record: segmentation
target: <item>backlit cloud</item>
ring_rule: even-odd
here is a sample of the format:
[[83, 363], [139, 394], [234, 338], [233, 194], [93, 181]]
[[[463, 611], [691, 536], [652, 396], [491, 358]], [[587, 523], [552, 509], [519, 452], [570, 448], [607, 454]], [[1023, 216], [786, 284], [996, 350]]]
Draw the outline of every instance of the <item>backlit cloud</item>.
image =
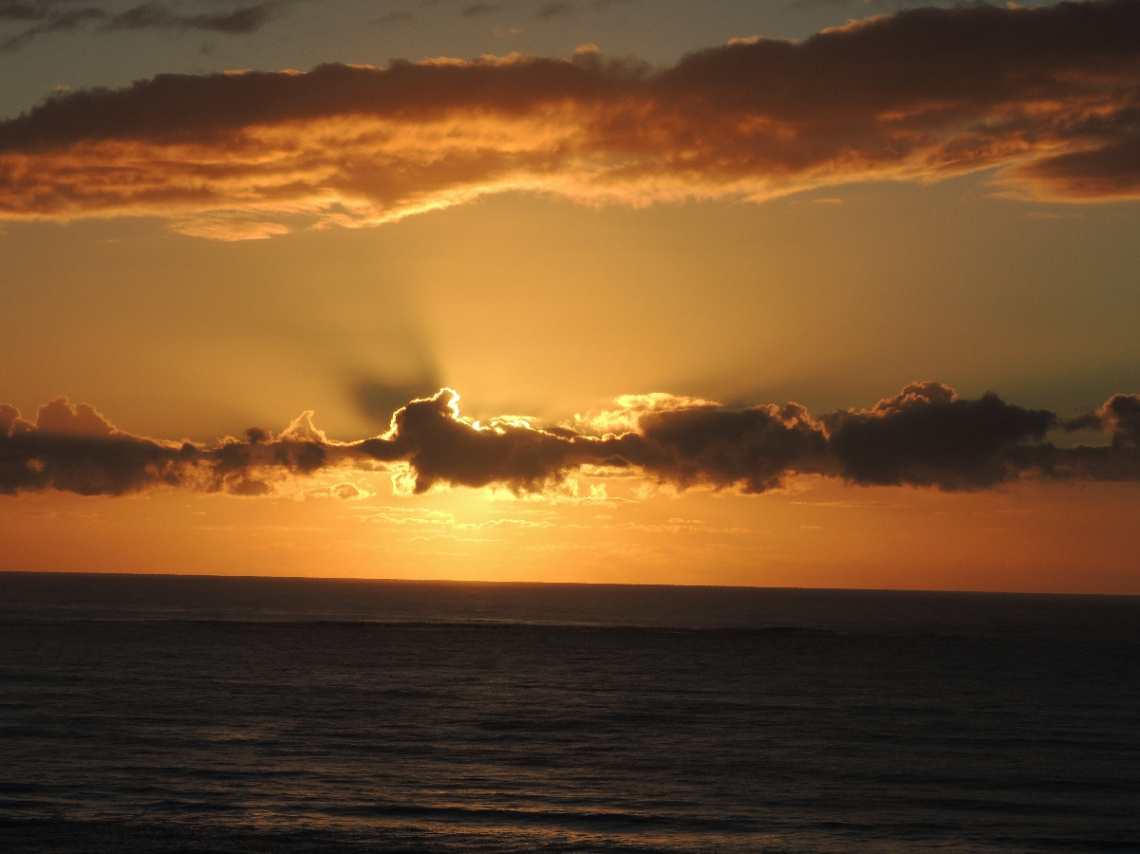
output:
[[0, 404], [0, 494], [38, 491], [50, 488], [86, 495], [121, 495], [165, 487], [181, 487], [242, 495], [269, 494], [283, 481], [291, 477], [303, 478], [341, 462], [341, 445], [330, 441], [312, 426], [307, 413], [300, 417], [278, 436], [257, 428], [248, 430], [244, 439], [226, 438], [210, 448], [184, 442], [154, 440], [117, 430], [107, 419], [87, 404], [70, 405], [63, 397], [41, 407], [34, 422], [23, 419], [15, 408]]
[[[1027, 478], [1120, 481], [1140, 481], [1140, 395], [1116, 395], [1086, 421], [1103, 429], [1107, 444], [1058, 447], [1045, 440], [1049, 431], [1063, 426], [1053, 412], [1020, 408], [990, 393], [976, 400], [960, 399], [947, 385], [915, 383], [868, 409], [838, 411], [815, 417], [797, 403], [736, 409], [705, 401], [650, 395], [624, 398], [632, 407], [624, 420], [607, 410], [595, 421], [580, 419], [575, 427], [542, 427], [513, 415], [481, 424], [462, 417], [456, 393], [448, 388], [399, 408], [386, 434], [353, 442], [332, 441], [314, 425], [306, 412], [277, 435], [257, 427], [209, 446], [151, 439], [122, 432], [88, 404], [73, 406], [61, 398], [41, 407], [33, 423], [12, 407], [0, 404], [0, 495], [54, 489], [89, 495], [116, 495], [175, 487], [243, 495], [273, 494], [321, 473], [391, 466], [412, 492], [423, 493], [437, 486], [499, 487], [517, 494], [564, 493], [568, 477], [580, 471], [633, 473], [680, 490], [698, 487], [760, 493], [783, 486], [790, 477], [815, 474], [854, 484], [932, 487], [947, 491], [979, 490]], [[308, 493], [353, 499], [364, 494], [357, 485], [344, 481], [332, 488], [308, 488]]]
[[183, 232], [214, 238], [264, 237], [300, 227], [374, 225], [506, 190], [550, 194], [583, 203], [640, 205], [687, 199], [763, 199], [815, 187], [870, 180], [929, 181], [990, 168], [1005, 193], [1040, 199], [1090, 201], [1140, 198], [1140, 5], [1132, 0], [1095, 0], [1031, 8], [978, 6], [916, 9], [827, 30], [800, 43], [750, 38], [688, 55], [672, 68], [655, 70], [632, 61], [608, 61], [587, 49], [568, 60], [517, 56], [393, 63], [385, 68], [327, 65], [308, 72], [252, 72], [202, 76], [162, 75], [121, 90], [87, 90], [58, 95], [18, 118], [0, 123], [0, 217], [22, 219], [128, 215], [162, 215]]

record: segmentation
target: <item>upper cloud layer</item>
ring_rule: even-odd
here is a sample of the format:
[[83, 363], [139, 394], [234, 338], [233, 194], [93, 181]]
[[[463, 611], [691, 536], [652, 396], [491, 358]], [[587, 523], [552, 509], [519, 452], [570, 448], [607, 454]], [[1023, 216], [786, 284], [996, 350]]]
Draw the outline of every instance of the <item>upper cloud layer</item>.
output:
[[124, 7], [108, 0], [90, 0], [82, 5], [56, 0], [0, 0], [0, 22], [16, 23], [21, 29], [15, 34], [0, 38], [0, 50], [9, 51], [22, 48], [39, 38], [54, 33], [90, 28], [107, 31], [158, 29], [200, 31], [214, 33], [243, 34], [259, 31], [272, 17], [285, 0], [276, 0], [204, 12], [183, 10], [187, 4], [175, 1], [174, 5], [151, 2]]
[[688, 198], [765, 198], [813, 187], [862, 180], [930, 180], [995, 167], [1006, 191], [1036, 198], [1084, 201], [1140, 198], [1140, 5], [1132, 0], [1096, 0], [1032, 8], [977, 6], [919, 9], [849, 24], [798, 43], [750, 38], [689, 55], [671, 69], [653, 70], [634, 62], [609, 62], [586, 50], [569, 60], [523, 57], [397, 62], [384, 69], [327, 64], [311, 72], [247, 73], [203, 76], [163, 75], [122, 90], [87, 90], [55, 97], [21, 117], [0, 123], [0, 216], [25, 219], [148, 214], [168, 217], [184, 232], [222, 238], [262, 237], [302, 225], [369, 225], [507, 190], [550, 193], [585, 203], [617, 202], [637, 205]]
[[425, 492], [438, 485], [505, 487], [519, 494], [558, 488], [568, 476], [586, 466], [601, 470], [628, 469], [681, 490], [698, 486], [758, 493], [782, 486], [789, 477], [808, 474], [837, 478], [856, 484], [935, 487], [947, 491], [980, 490], [1023, 478], [1140, 481], [1140, 395], [1115, 395], [1096, 413], [1079, 420], [1081, 428], [1100, 426], [1110, 444], [1061, 448], [1043, 440], [1048, 431], [1061, 425], [1055, 413], [1012, 406], [991, 394], [965, 401], [943, 384], [913, 383], [868, 410], [842, 410], [815, 418], [799, 404], [732, 409], [704, 401], [656, 395], [623, 399], [626, 409], [608, 411], [575, 427], [535, 427], [527, 420], [505, 417], [481, 426], [461, 416], [456, 393], [448, 388], [398, 409], [386, 434], [356, 442], [332, 442], [303, 414], [278, 436], [253, 427], [243, 439], [228, 438], [212, 446], [154, 440], [121, 432], [88, 404], [71, 405], [62, 397], [40, 408], [34, 423], [26, 420], [11, 406], [0, 405], [0, 495], [53, 488], [88, 495], [119, 495], [169, 486], [245, 495], [272, 494], [285, 484], [328, 470], [399, 463], [409, 467], [414, 492]]

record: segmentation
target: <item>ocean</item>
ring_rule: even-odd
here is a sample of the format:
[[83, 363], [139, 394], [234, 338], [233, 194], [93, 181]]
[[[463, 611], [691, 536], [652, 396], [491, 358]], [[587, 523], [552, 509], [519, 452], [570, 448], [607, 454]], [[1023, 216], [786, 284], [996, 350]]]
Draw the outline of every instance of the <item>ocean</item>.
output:
[[1047, 852], [1140, 851], [1140, 597], [1118, 597], [859, 591], [0, 573], [0, 850], [7, 852], [746, 852]]

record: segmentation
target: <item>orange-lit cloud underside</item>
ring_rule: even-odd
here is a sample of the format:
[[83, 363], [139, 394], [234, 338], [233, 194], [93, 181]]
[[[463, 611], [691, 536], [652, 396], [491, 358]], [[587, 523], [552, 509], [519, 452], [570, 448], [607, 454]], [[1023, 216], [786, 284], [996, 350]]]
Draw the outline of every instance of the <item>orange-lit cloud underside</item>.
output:
[[689, 55], [672, 68], [656, 71], [632, 62], [608, 62], [587, 51], [570, 60], [525, 57], [395, 64], [385, 69], [328, 64], [311, 72], [251, 73], [202, 76], [163, 75], [118, 91], [90, 90], [60, 96], [0, 126], [0, 217], [24, 219], [147, 214], [168, 217], [182, 232], [217, 238], [261, 237], [303, 226], [376, 224], [496, 192], [519, 190], [551, 194], [590, 204], [616, 202], [636, 205], [690, 198], [765, 198], [818, 186], [865, 180], [927, 180], [1000, 166], [999, 181], [1010, 193], [1069, 202], [1140, 197], [1140, 3], [1108, 0], [1025, 9], [983, 7], [914, 10], [825, 31], [801, 43], [750, 39]]

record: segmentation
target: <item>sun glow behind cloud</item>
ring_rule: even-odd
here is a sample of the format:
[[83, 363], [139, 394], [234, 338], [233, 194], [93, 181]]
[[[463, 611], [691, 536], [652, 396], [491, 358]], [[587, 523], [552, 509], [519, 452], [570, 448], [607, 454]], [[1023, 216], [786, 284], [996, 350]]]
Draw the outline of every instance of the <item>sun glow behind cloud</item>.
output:
[[[341, 50], [155, 59], [130, 76], [95, 69], [21, 117], [0, 121], [0, 274], [9, 310], [0, 320], [0, 352], [9, 368], [3, 395], [28, 415], [0, 409], [0, 533], [7, 567], [55, 566], [199, 571], [719, 583], [1135, 590], [1137, 460], [1134, 253], [1140, 34], [1136, 4], [1115, 1], [1022, 8], [970, 7], [913, 10], [836, 27], [800, 42], [750, 37], [695, 52], [661, 67], [528, 41], [529, 55], [382, 63], [391, 52]], [[190, 13], [149, 25], [172, 47]], [[472, 38], [468, 56], [518, 45]], [[305, 73], [220, 69], [281, 68], [338, 59]], [[916, 377], [946, 378], [963, 391], [924, 381], [873, 403]], [[458, 54], [443, 40], [402, 55]], [[57, 400], [35, 414], [35, 404], [63, 393], [109, 412]], [[274, 39], [288, 32], [293, 8], [272, 18]], [[119, 39], [93, 24], [73, 39]]]
[[[44, 538], [63, 513], [88, 547], [85, 569], [136, 570], [132, 561], [97, 562], [122, 552], [120, 520], [142, 512], [164, 520], [146, 529], [198, 540], [192, 554], [210, 557], [212, 570], [288, 574], [660, 582], [1005, 588], [1016, 583], [1042, 589], [1128, 590], [1128, 575], [1113, 574], [1128, 551], [1128, 499], [1115, 504], [1106, 493], [1140, 482], [1140, 397], [1117, 394], [1096, 413], [1063, 422], [1048, 411], [1021, 409], [992, 396], [967, 401], [937, 383], [916, 383], [868, 408], [813, 415], [796, 404], [733, 409], [712, 402], [657, 394], [624, 396], [614, 408], [575, 419], [576, 429], [509, 415], [480, 424], [465, 418], [451, 389], [409, 403], [395, 414], [387, 434], [353, 442], [332, 441], [305, 412], [278, 434], [254, 428], [210, 446], [148, 439], [120, 431], [92, 407], [55, 400], [27, 422], [9, 405], [0, 408], [0, 486], [29, 497], [0, 523], [25, 526], [8, 560], [22, 566], [24, 547], [67, 565], [69, 548]], [[1079, 583], [1061, 566], [1098, 540], [1103, 551], [1083, 558], [1094, 573]], [[1088, 438], [1100, 430], [1108, 443], [1053, 445], [1043, 437], [1059, 430]], [[128, 552], [143, 560], [166, 547], [144, 532]], [[959, 536], [929, 552], [950, 514]], [[238, 496], [225, 508], [200, 503], [202, 494]], [[85, 495], [94, 505], [76, 505], [67, 493]], [[1001, 576], [985, 575], [996, 560], [1005, 564]], [[921, 575], [907, 569], [907, 560], [921, 561]], [[1095, 482], [1096, 492], [1065, 487]], [[1069, 525], [1055, 525], [1059, 513], [1069, 514]], [[142, 504], [119, 495], [148, 495]], [[216, 540], [225, 555], [202, 545]]]
[[[617, 402], [623, 407], [578, 420], [579, 427], [532, 425], [533, 419], [504, 415], [482, 424], [461, 415], [458, 393], [445, 387], [432, 397], [413, 400], [393, 414], [390, 429], [382, 435], [351, 442], [330, 440], [306, 411], [278, 434], [250, 427], [242, 439], [228, 437], [211, 446], [141, 437], [120, 431], [88, 404], [71, 405], [62, 397], [40, 408], [34, 422], [23, 419], [14, 407], [0, 404], [0, 492], [7, 494], [54, 489], [88, 495], [114, 495], [176, 487], [241, 495], [272, 495], [318, 473], [396, 468], [395, 492], [418, 495], [442, 487], [499, 487], [518, 495], [566, 492], [566, 482], [585, 467], [598, 474], [631, 472], [681, 491], [698, 487], [757, 494], [785, 487], [789, 479], [812, 474], [861, 485], [933, 487], [946, 492], [981, 490], [1024, 479], [1140, 481], [1140, 395], [1116, 394], [1097, 411], [1067, 422], [1048, 410], [1026, 410], [990, 394], [966, 401], [944, 384], [915, 382], [869, 409], [830, 412], [817, 417], [797, 403], [735, 409], [710, 402], [658, 394], [625, 396]], [[1110, 439], [1108, 445], [1058, 445], [1045, 441], [1047, 432], [1100, 430]]]

